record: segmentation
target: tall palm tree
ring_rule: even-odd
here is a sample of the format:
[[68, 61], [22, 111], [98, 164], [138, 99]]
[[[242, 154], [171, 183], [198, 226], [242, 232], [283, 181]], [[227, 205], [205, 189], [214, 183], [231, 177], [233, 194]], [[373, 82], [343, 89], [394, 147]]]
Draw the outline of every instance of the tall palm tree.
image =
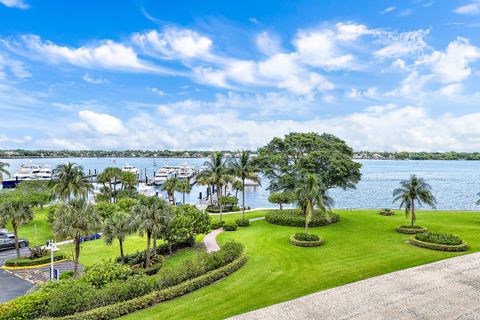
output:
[[175, 203], [175, 192], [178, 190], [180, 181], [176, 178], [172, 177], [174, 178], [169, 178], [162, 184], [161, 189], [167, 192], [167, 195], [170, 202], [171, 200], [174, 205]]
[[72, 239], [75, 247], [74, 258], [74, 274], [78, 275], [78, 264], [80, 253], [81, 236], [87, 235], [100, 229], [101, 225], [101, 218], [95, 211], [93, 206], [87, 203], [82, 199], [81, 199], [70, 202], [71, 203], [60, 205], [56, 211], [56, 220], [53, 222], [52, 229], [56, 236], [65, 239]]
[[11, 223], [13, 228], [17, 258], [20, 258], [20, 250], [18, 240], [18, 226], [28, 223], [33, 220], [34, 214], [32, 209], [26, 204], [19, 200], [13, 200], [3, 203], [0, 207], [0, 227], [5, 227], [6, 223]]
[[55, 170], [57, 176], [49, 182], [53, 195], [57, 196], [64, 201], [70, 201], [72, 195], [76, 198], [86, 199], [88, 193], [93, 187], [88, 178], [84, 173], [83, 167], [77, 164], [71, 162], [58, 165]]
[[5, 174], [6, 175], [9, 177], [10, 177], [10, 175], [9, 171], [5, 168], [9, 167], [9, 163], [4, 162], [0, 162], [0, 182], [2, 182]]
[[125, 240], [125, 238], [133, 232], [131, 224], [131, 215], [124, 211], [115, 211], [111, 216], [106, 219], [104, 224], [102, 236], [104, 237], [104, 240], [107, 245], [111, 245], [114, 239], [118, 239], [119, 243], [120, 251], [120, 255], [122, 263], [124, 263], [124, 256], [123, 243]]
[[419, 178], [415, 175], [411, 175], [409, 179], [400, 182], [401, 187], [394, 190], [393, 193], [393, 202], [397, 202], [400, 201], [400, 208], [405, 207], [407, 217], [408, 219], [408, 211], [411, 211], [411, 225], [413, 226], [416, 220], [415, 206], [416, 202], [419, 205], [425, 204], [430, 206], [435, 209], [436, 205], [436, 200], [431, 190], [431, 186], [425, 182], [423, 178]]
[[105, 188], [108, 188], [108, 191], [110, 202], [116, 202], [117, 194], [116, 185], [118, 180], [120, 182], [123, 176], [124, 172], [122, 172], [120, 168], [114, 167], [106, 167], [97, 177], [97, 182], [103, 184]]
[[177, 187], [177, 191], [181, 192], [182, 194], [183, 199], [182, 203], [185, 204], [185, 196], [186, 194], [191, 192], [192, 188], [191, 184], [190, 183], [187, 179], [184, 179], [180, 180]]
[[200, 185], [208, 186], [207, 187], [207, 195], [210, 194], [210, 199], [209, 197], [210, 205], [212, 205], [212, 187], [211, 187], [213, 183], [211, 178], [206, 171], [202, 171], [197, 175], [196, 180], [196, 182]]
[[142, 237], [145, 233], [147, 237], [146, 256], [146, 267], [150, 267], [151, 257], [151, 252], [150, 245], [152, 237], [154, 241], [154, 255], [156, 255], [156, 239], [158, 235], [160, 235], [169, 224], [173, 218], [173, 211], [170, 205], [165, 201], [155, 196], [151, 197], [143, 197], [140, 199], [140, 203], [132, 208], [132, 219], [131, 224], [132, 228], [138, 232]]
[[232, 188], [235, 192], [235, 196], [237, 199], [238, 202], [238, 192], [243, 190], [243, 185], [242, 181], [241, 181], [237, 179], [232, 184]]
[[207, 174], [211, 179], [212, 183], [216, 186], [217, 192], [217, 200], [220, 211], [220, 222], [222, 222], [222, 207], [221, 203], [222, 191], [222, 186], [225, 182], [225, 177], [229, 172], [228, 164], [226, 159], [224, 159], [222, 152], [214, 152], [211, 156], [209, 160], [204, 163], [204, 166], [206, 166], [205, 174]]
[[136, 174], [132, 172], [122, 172], [121, 176], [120, 177], [120, 181], [122, 184], [122, 189], [125, 190], [135, 190], [136, 186], [138, 183], [138, 179]]
[[246, 219], [245, 218], [245, 180], [248, 179], [258, 183], [260, 183], [260, 179], [257, 173], [258, 171], [250, 157], [250, 151], [246, 150], [239, 151], [239, 157], [234, 159], [231, 164], [232, 169], [234, 173], [237, 177], [241, 179], [242, 183], [242, 220]]
[[308, 226], [314, 214], [314, 209], [316, 205], [320, 211], [325, 214], [328, 219], [328, 210], [333, 203], [333, 199], [326, 195], [325, 187], [320, 180], [316, 175], [310, 174], [304, 180], [295, 190], [294, 194], [298, 204], [300, 208], [304, 211], [305, 215], [305, 234], [308, 235]]

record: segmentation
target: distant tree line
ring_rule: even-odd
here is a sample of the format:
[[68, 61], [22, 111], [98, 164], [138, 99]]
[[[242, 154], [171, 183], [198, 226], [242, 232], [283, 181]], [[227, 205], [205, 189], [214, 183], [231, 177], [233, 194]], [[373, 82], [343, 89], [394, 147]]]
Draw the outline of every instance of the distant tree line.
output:
[[480, 160], [480, 152], [456, 152], [452, 151], [448, 152], [380, 152], [358, 151], [360, 152], [355, 152], [354, 157], [364, 159], [383, 159], [406, 160]]

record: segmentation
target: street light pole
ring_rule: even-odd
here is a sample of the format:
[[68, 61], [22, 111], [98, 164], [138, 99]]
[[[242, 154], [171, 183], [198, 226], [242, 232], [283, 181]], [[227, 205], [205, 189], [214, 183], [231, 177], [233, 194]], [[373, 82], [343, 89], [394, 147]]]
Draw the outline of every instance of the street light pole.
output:
[[53, 280], [54, 278], [54, 252], [59, 250], [55, 242], [54, 244], [53, 240], [49, 240], [48, 242], [47, 249], [51, 251], [51, 259], [50, 276], [50, 280]]

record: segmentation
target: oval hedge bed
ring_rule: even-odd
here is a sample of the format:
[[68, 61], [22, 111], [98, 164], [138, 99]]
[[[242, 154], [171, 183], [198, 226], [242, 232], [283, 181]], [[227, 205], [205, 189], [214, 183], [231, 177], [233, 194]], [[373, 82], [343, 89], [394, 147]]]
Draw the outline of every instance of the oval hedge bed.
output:
[[[287, 210], [271, 211], [266, 214], [265, 218], [268, 223], [285, 226], [300, 227], [305, 227], [305, 216], [301, 214], [300, 210], [296, 209], [289, 209]], [[320, 214], [317, 210], [313, 216], [309, 224], [309, 227], [317, 227], [329, 225], [337, 222], [340, 220], [340, 216], [335, 213], [329, 213], [328, 216], [324, 214]]]
[[303, 233], [296, 233], [298, 234], [291, 235], [290, 238], [290, 243], [295, 246], [304, 247], [316, 247], [320, 246], [323, 242], [323, 239], [314, 234], [306, 235]]
[[[35, 266], [40, 265], [47, 264], [51, 262], [51, 257], [49, 254], [48, 256], [44, 256], [33, 260], [27, 257], [16, 258], [10, 259], [5, 262], [5, 266], [8, 267], [20, 267]], [[57, 261], [65, 259], [65, 256], [61, 254], [55, 254], [54, 257], [54, 261]]]
[[400, 233], [407, 234], [414, 234], [423, 233], [427, 231], [427, 229], [423, 227], [419, 226], [403, 225], [404, 226], [397, 227], [395, 230]]
[[466, 251], [469, 245], [458, 237], [450, 234], [436, 233], [426, 232], [424, 233], [420, 233], [412, 236], [410, 240], [410, 244], [420, 247], [434, 250], [452, 252]]

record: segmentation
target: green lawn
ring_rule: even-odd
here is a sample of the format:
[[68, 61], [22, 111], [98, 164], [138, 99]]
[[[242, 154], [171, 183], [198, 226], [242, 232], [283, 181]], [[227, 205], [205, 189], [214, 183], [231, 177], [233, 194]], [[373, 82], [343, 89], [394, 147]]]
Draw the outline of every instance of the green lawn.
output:
[[[47, 221], [47, 209], [34, 208], [34, 219], [30, 223], [19, 228], [19, 237], [28, 239], [31, 246], [40, 245], [44, 245], [47, 240], [53, 239], [53, 235], [50, 227]], [[12, 232], [11, 224], [6, 227]]]
[[[251, 226], [235, 232], [224, 232], [217, 237], [221, 243], [234, 239], [245, 245], [249, 261], [239, 270], [222, 281], [179, 298], [130, 315], [125, 318], [132, 319], [220, 319], [302, 296], [308, 294], [378, 275], [464, 254], [440, 252], [410, 246], [405, 243], [409, 236], [394, 232], [395, 227], [406, 223], [404, 216], [400, 213], [392, 217], [379, 216], [375, 211], [339, 211], [342, 218], [339, 223], [326, 227], [311, 229], [325, 239], [325, 244], [316, 248], [301, 248], [290, 245], [288, 239], [290, 235], [303, 229], [271, 225], [263, 221], [253, 222]], [[418, 224], [427, 227], [430, 231], [454, 233], [469, 243], [471, 247], [466, 253], [480, 251], [480, 212], [418, 212]], [[225, 215], [225, 220], [236, 219], [235, 215]], [[253, 215], [263, 215], [257, 211]]]

